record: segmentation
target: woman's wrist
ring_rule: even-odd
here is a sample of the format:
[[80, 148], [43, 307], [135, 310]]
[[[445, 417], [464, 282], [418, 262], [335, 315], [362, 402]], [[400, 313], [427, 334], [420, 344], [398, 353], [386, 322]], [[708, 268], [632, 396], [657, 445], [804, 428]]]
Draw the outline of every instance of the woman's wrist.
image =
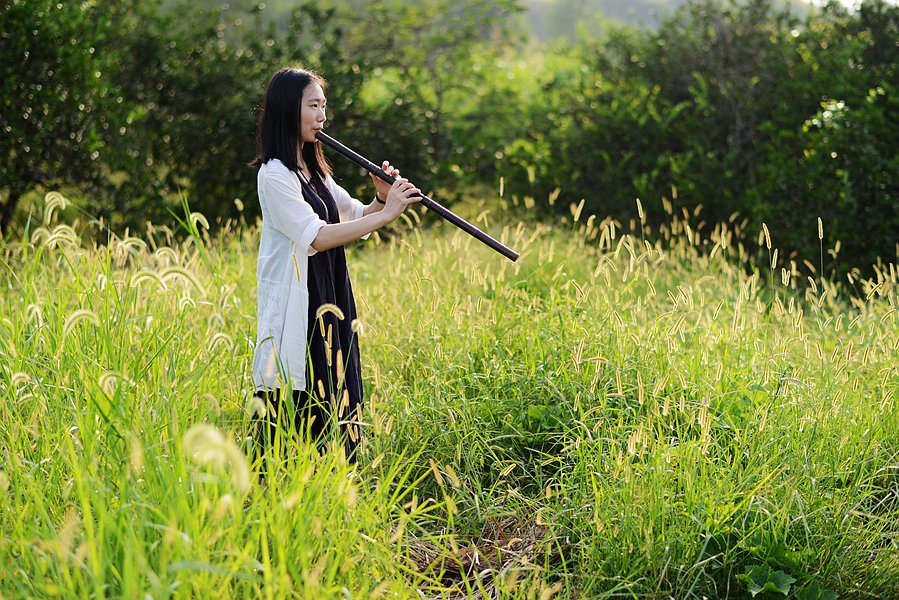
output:
[[379, 203], [381, 205], [386, 205], [386, 197], [385, 199], [381, 199], [380, 194], [376, 193], [375, 197], [375, 201]]

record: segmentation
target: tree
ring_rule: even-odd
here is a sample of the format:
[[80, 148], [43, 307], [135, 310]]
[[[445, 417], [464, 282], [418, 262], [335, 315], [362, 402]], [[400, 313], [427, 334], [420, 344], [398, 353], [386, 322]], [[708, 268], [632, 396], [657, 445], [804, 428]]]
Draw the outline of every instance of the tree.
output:
[[8, 0], [0, 6], [0, 56], [5, 57], [0, 66], [0, 132], [0, 159], [5, 164], [0, 174], [0, 231], [5, 231], [23, 194], [36, 186], [48, 187], [69, 184], [98, 184], [105, 145], [100, 131], [108, 122], [106, 106], [115, 94], [108, 81], [109, 61], [97, 55], [96, 49], [108, 33], [105, 27], [106, 20], [93, 3], [59, 2], [52, 0]]
[[139, 218], [160, 221], [168, 219], [167, 211], [176, 206], [184, 194], [193, 208], [212, 217], [228, 217], [236, 214], [235, 198], [245, 199], [255, 193], [255, 178], [246, 165], [254, 156], [255, 108], [263, 95], [265, 82], [283, 49], [270, 40], [275, 28], [262, 19], [261, 10], [251, 5], [220, 7], [180, 1], [163, 5], [158, 2], [143, 3], [118, 18], [116, 39], [109, 42], [121, 59], [114, 77], [129, 108], [116, 132], [112, 132], [110, 141], [118, 150], [108, 166], [115, 175], [116, 185], [92, 208], [118, 225], [136, 225]]
[[466, 114], [477, 109], [482, 98], [491, 92], [487, 83], [490, 67], [489, 47], [496, 51], [512, 38], [508, 17], [521, 11], [516, 0], [482, 0], [460, 3], [450, 0], [428, 0], [420, 2], [377, 0], [357, 0], [348, 4], [336, 15], [345, 30], [348, 53], [352, 56], [378, 57], [367, 59], [374, 70], [369, 76], [368, 104], [356, 107], [355, 114], [346, 114], [348, 137], [378, 157], [388, 157], [410, 174], [432, 174], [434, 180], [447, 184], [461, 172], [476, 172], [471, 160], [472, 123]]
[[321, 71], [338, 84], [331, 105], [351, 104], [359, 84], [352, 83], [362, 75], [341, 49], [341, 33], [332, 24], [332, 13], [307, 0], [284, 15], [253, 1], [240, 1], [224, 5], [179, 0], [168, 2], [155, 1], [140, 2], [116, 14], [115, 35], [107, 40], [103, 50], [119, 57], [113, 77], [122, 98], [119, 124], [106, 132], [106, 144], [116, 149], [104, 164], [110, 184], [90, 209], [119, 227], [142, 225], [144, 221], [166, 221], [185, 195], [193, 208], [215, 220], [239, 216], [241, 203], [248, 218], [258, 214], [254, 172], [246, 166], [255, 156], [255, 131], [257, 115], [270, 76], [281, 66], [299, 65]]
[[854, 15], [835, 2], [825, 7], [824, 13], [795, 35], [793, 49], [800, 65], [785, 85], [816, 104], [798, 104], [807, 112], [774, 131], [762, 150], [755, 184], [745, 191], [752, 214], [784, 231], [784, 244], [804, 258], [819, 257], [818, 216], [824, 221], [827, 245], [841, 244], [841, 253], [823, 256], [825, 268], [845, 271], [856, 266], [865, 270], [879, 259], [897, 259], [896, 233], [899, 229], [899, 90], [895, 85], [899, 55], [895, 41], [899, 28], [899, 8], [878, 0], [867, 0]]

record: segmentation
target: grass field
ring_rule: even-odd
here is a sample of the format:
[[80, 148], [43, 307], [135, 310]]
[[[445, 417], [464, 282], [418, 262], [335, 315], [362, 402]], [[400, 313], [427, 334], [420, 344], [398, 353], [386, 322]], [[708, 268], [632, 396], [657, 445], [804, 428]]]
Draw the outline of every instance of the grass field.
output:
[[[250, 362], [255, 331], [256, 230], [234, 223], [210, 240], [200, 216], [185, 220], [192, 236], [160, 226], [135, 237], [109, 235], [94, 224], [59, 225], [62, 198], [52, 195], [21, 241], [0, 246], [0, 590], [2, 598], [403, 598], [440, 597], [557, 598], [899, 598], [899, 275], [895, 265], [881, 265], [874, 280], [823, 281], [815, 268], [828, 249], [822, 228], [822, 256], [794, 263], [777, 258], [775, 226], [744, 246], [732, 227], [701, 235], [669, 204], [666, 228], [645, 232], [642, 205], [628, 226], [572, 216], [553, 227], [529, 222], [504, 229], [480, 219], [523, 256], [514, 264], [448, 227], [402, 227], [398, 235], [352, 246], [350, 258], [359, 309], [367, 400], [362, 461], [355, 473], [334, 453], [320, 459], [308, 448], [292, 443], [265, 485], [259, 485], [248, 461]], [[737, 266], [753, 256], [766, 266], [754, 272]]]

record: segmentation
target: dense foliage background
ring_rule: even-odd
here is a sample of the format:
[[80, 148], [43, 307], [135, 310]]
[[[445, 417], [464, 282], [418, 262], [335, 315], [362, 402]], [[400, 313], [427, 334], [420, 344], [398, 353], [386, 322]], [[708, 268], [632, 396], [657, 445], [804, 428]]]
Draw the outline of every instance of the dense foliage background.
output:
[[[590, 3], [483, 0], [461, 3], [445, 0], [353, 0], [349, 2], [233, 2], [165, 0], [57, 4], [48, 0], [4, 0], [0, 41], [0, 160], [0, 224], [6, 236], [17, 236], [28, 223], [30, 200], [51, 189], [64, 189], [85, 214], [102, 217], [117, 229], [167, 220], [182, 196], [213, 221], [256, 214], [254, 173], [244, 165], [254, 157], [255, 112], [271, 72], [292, 63], [316, 69], [328, 78], [332, 134], [377, 160], [386, 156], [447, 203], [467, 197], [494, 197], [500, 188], [507, 200], [549, 216], [583, 200], [585, 214], [635, 219], [635, 198], [640, 198], [651, 222], [663, 197], [712, 224], [737, 217], [767, 223], [785, 257], [841, 271], [896, 259], [899, 224], [899, 45], [899, 8], [882, 0], [866, 0], [852, 13], [836, 2], [811, 11], [760, 0], [732, 1], [695, 0], [659, 11], [657, 28], [581, 14]], [[344, 185], [353, 188], [366, 182], [343, 164]], [[825, 223], [825, 255], [816, 222]]]

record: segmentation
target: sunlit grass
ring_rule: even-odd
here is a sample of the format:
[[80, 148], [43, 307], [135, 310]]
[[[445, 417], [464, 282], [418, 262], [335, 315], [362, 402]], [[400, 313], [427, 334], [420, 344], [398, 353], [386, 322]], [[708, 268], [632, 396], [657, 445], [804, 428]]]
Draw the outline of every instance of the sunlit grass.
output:
[[[641, 202], [627, 225], [585, 217], [575, 205], [568, 219], [552, 227], [531, 222], [500, 225], [486, 212], [477, 222], [523, 254], [514, 264], [444, 224], [352, 247], [350, 258], [359, 309], [367, 399], [361, 465], [355, 473], [333, 453], [324, 459], [292, 443], [262, 487], [249, 466], [250, 361], [255, 330], [255, 228], [233, 224], [212, 240], [200, 215], [185, 215], [180, 239], [164, 226], [117, 237], [91, 224], [59, 225], [55, 214], [65, 201], [53, 195], [26, 240], [0, 248], [0, 592], [5, 597], [400, 597], [441, 596], [522, 598], [630, 596], [668, 598], [746, 596], [746, 574], [765, 567], [793, 578], [790, 595], [819, 598], [818, 590], [888, 597], [899, 582], [899, 413], [896, 408], [899, 379], [899, 276], [895, 265], [878, 265], [876, 278], [837, 285], [814, 270], [819, 260], [778, 259], [774, 225], [747, 236], [744, 222], [710, 229], [665, 201], [656, 214]], [[667, 224], [651, 231], [645, 213]], [[746, 270], [750, 258], [765, 266]]]

